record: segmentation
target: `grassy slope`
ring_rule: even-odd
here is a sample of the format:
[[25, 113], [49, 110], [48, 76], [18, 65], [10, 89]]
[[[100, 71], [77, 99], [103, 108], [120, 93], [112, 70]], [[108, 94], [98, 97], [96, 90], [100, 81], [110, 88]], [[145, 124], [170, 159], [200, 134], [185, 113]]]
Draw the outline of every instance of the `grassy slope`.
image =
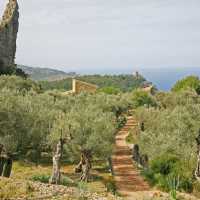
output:
[[[29, 196], [27, 197], [34, 196], [33, 192], [30, 188], [32, 177], [44, 175], [47, 176], [51, 175], [52, 166], [50, 165], [42, 165], [36, 166], [34, 165], [21, 162], [15, 162], [13, 168], [11, 179], [4, 179], [0, 181], [0, 195], [0, 199], [4, 197], [10, 198], [22, 196]], [[87, 185], [87, 191], [91, 192], [92, 193], [96, 193], [99, 195], [107, 196], [112, 196], [107, 191], [106, 184], [111, 180], [112, 180], [110, 173], [105, 166], [97, 164], [96, 164], [93, 169], [91, 173], [91, 176], [90, 181]], [[74, 171], [74, 165], [63, 165], [62, 170], [62, 176], [66, 176], [75, 181], [78, 183], [79, 178], [79, 174], [75, 174]], [[20, 191], [17, 185], [18, 183], [20, 186]], [[4, 189], [5, 190], [1, 190], [1, 188]]]

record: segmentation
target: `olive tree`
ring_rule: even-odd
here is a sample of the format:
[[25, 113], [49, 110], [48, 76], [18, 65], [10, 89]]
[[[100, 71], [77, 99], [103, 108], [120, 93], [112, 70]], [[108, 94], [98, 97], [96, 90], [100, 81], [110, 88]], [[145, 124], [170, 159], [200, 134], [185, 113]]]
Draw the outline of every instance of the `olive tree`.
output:
[[83, 181], [87, 181], [89, 177], [90, 171], [92, 167], [92, 161], [93, 157], [107, 159], [111, 154], [112, 149], [112, 145], [114, 141], [115, 130], [114, 117], [112, 113], [108, 112], [104, 112], [99, 108], [95, 105], [91, 104], [84, 106], [82, 103], [73, 105], [70, 111], [64, 114], [58, 120], [55, 124], [52, 130], [52, 134], [50, 135], [50, 139], [52, 143], [56, 141], [60, 141], [61, 133], [66, 145], [71, 149], [73, 154], [79, 154], [80, 158], [80, 162], [76, 170], [83, 173], [80, 178]]
[[[0, 93], [0, 142], [3, 146], [4, 152], [4, 157], [12, 160], [15, 154], [19, 159], [28, 157], [31, 161], [38, 162], [42, 151], [45, 146], [47, 136], [50, 132], [54, 119], [56, 111], [53, 110], [53, 98], [44, 94], [40, 94], [34, 95], [31, 93], [23, 93], [23, 96], [19, 91], [4, 89], [2, 89]], [[9, 161], [10, 165], [13, 163]], [[10, 169], [11, 172], [12, 167], [9, 167]], [[10, 173], [5, 174], [11, 174]]]
[[[167, 156], [171, 156], [177, 159], [176, 164], [172, 172], [177, 175], [178, 174], [184, 178], [191, 179], [194, 174], [193, 173], [196, 166], [196, 145], [195, 138], [197, 137], [197, 133], [199, 129], [199, 125], [200, 121], [199, 116], [200, 112], [199, 99], [200, 98], [192, 93], [184, 92], [177, 93], [166, 93], [164, 97], [160, 98], [160, 101], [164, 103], [163, 105], [167, 105], [162, 109], [153, 109], [155, 108], [148, 109], [140, 108], [137, 112], [137, 118], [145, 123], [145, 131], [140, 134], [139, 137], [138, 143], [140, 146], [141, 151], [149, 156], [151, 163], [160, 163], [160, 158], [166, 163], [168, 163]], [[199, 172], [194, 175], [198, 174]]]
[[156, 106], [156, 102], [152, 95], [151, 96], [148, 92], [140, 90], [134, 90], [133, 93], [133, 98], [132, 96], [133, 104], [134, 108], [135, 108], [143, 106], [147, 106], [149, 107], [154, 106], [154, 107]]
[[195, 90], [197, 94], [200, 94], [200, 81], [198, 76], [188, 76], [184, 78], [183, 79], [176, 82], [174, 86], [173, 86], [171, 90], [175, 92], [179, 92], [184, 90], [193, 89]]

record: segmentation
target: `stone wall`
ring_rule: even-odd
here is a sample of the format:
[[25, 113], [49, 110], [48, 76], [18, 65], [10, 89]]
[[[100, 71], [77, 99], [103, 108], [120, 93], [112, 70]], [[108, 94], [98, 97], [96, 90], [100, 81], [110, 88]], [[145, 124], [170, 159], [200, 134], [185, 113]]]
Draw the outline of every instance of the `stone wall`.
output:
[[2, 19], [0, 22], [0, 66], [7, 67], [7, 66], [11, 66], [14, 64], [16, 49], [16, 43], [18, 28], [19, 25], [18, 20], [19, 17], [18, 6], [17, 0], [9, 0], [9, 1], [4, 12]]
[[74, 79], [73, 78], [72, 88], [73, 86], [72, 90], [74, 94], [75, 93], [77, 94], [83, 92], [87, 92], [92, 93], [96, 92], [96, 91], [98, 87], [95, 85], [88, 83], [84, 82]]
[[72, 81], [72, 90], [67, 91], [62, 93], [62, 95], [66, 96], [67, 95], [78, 94], [82, 92], [95, 93], [97, 91], [98, 87], [97, 85], [96, 87], [96, 85], [81, 81], [74, 79]]

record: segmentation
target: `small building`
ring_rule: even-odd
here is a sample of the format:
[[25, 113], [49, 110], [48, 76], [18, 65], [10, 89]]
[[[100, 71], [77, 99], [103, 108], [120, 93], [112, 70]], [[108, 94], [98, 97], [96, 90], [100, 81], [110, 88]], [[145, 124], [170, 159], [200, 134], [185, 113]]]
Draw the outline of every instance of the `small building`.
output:
[[97, 91], [98, 87], [96, 85], [81, 81], [74, 79], [73, 78], [72, 85], [72, 89], [73, 93], [77, 93], [76, 94], [83, 92], [95, 93]]
[[79, 80], [73, 79], [72, 82], [72, 90], [64, 92], [63, 94], [65, 95], [74, 94], [78, 94], [82, 92], [95, 93], [97, 91], [98, 87], [97, 85], [96, 87], [96, 85], [85, 82]]
[[141, 90], [147, 92], [151, 94], [154, 94], [156, 90], [153, 84], [152, 83], [152, 82], [145, 81], [142, 85], [141, 88]]

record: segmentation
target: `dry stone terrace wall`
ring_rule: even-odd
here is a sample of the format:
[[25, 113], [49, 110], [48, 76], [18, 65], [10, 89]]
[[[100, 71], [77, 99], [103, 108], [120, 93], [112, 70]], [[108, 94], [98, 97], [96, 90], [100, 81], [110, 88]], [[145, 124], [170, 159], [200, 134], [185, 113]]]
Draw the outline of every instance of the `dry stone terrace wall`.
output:
[[97, 85], [96, 87], [96, 85], [81, 81], [74, 79], [72, 81], [72, 90], [67, 91], [62, 93], [62, 95], [65, 95], [78, 94], [82, 92], [95, 93], [97, 91], [98, 87]]
[[18, 20], [19, 17], [18, 6], [17, 0], [9, 0], [4, 12], [2, 18], [0, 18], [0, 66], [11, 66], [14, 64], [16, 49], [16, 43], [18, 28], [19, 25]]
[[96, 91], [98, 87], [95, 85], [88, 83], [73, 79], [73, 93], [76, 93], [77, 94], [85, 91], [86, 92], [92, 93], [96, 92]]

